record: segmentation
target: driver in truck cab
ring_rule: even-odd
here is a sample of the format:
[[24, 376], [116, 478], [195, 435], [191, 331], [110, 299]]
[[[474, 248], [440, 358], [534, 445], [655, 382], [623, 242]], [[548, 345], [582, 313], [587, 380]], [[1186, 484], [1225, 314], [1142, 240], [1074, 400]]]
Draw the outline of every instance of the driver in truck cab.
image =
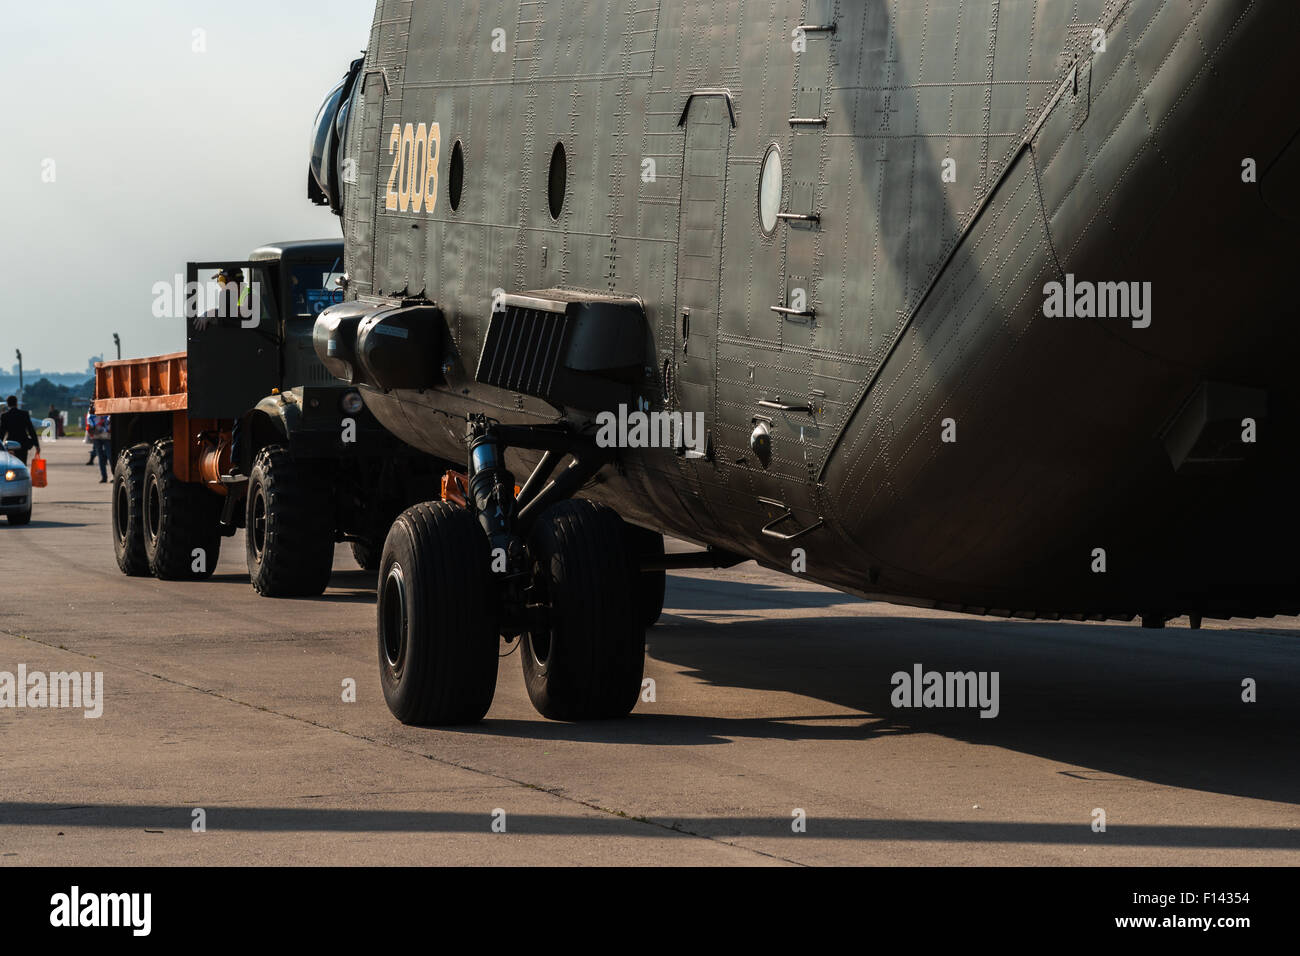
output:
[[194, 323], [196, 331], [202, 331], [210, 326], [227, 327], [243, 327], [243, 315], [249, 312], [250, 292], [251, 285], [245, 281], [243, 270], [238, 268], [223, 268], [211, 277], [217, 284], [219, 288], [218, 302], [215, 308], [195, 317]]

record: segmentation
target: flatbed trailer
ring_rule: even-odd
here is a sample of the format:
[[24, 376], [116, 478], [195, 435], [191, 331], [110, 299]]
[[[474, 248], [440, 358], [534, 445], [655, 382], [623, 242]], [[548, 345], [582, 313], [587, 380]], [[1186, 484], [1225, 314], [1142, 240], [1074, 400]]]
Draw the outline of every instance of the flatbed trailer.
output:
[[[200, 470], [202, 459], [208, 455], [210, 466], [216, 462], [211, 456], [215, 450], [223, 451], [229, 464], [229, 447], [233, 422], [216, 419], [191, 419], [187, 405], [187, 353], [180, 353], [96, 363], [94, 413], [112, 416], [123, 426], [114, 435], [112, 446], [115, 460], [131, 439], [140, 437], [143, 424], [129, 416], [162, 414], [170, 416], [170, 433], [173, 438], [173, 466], [175, 474], [182, 481], [207, 484], [214, 493], [224, 496], [227, 491], [219, 479], [219, 470], [214, 469], [213, 480], [205, 480]], [[148, 431], [156, 431], [166, 418], [150, 420]], [[176, 436], [187, 436], [185, 441], [175, 442]]]

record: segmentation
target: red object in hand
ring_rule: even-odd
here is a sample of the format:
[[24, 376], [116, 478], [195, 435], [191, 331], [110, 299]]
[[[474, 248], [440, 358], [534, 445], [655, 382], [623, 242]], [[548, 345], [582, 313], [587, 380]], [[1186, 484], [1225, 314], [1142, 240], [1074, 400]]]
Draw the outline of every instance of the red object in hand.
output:
[[45, 488], [48, 484], [46, 460], [38, 455], [33, 459], [31, 469], [31, 476], [33, 487]]

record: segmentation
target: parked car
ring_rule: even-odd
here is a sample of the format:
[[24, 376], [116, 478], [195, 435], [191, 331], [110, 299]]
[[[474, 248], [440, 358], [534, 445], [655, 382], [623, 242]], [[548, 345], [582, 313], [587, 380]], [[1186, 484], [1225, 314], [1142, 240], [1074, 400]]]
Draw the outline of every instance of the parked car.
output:
[[12, 452], [19, 450], [20, 445], [13, 441], [6, 441], [0, 453], [0, 514], [6, 515], [10, 525], [24, 525], [30, 522], [32, 511], [32, 484], [29, 470]]

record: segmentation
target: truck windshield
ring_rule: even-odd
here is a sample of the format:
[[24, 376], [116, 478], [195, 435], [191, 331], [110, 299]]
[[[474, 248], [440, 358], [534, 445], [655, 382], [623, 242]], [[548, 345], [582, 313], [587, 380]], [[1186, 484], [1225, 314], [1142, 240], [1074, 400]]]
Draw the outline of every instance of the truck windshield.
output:
[[342, 261], [336, 260], [332, 262], [304, 263], [291, 266], [289, 270], [290, 308], [292, 316], [300, 318], [314, 318], [329, 306], [343, 301], [344, 296], [338, 282], [342, 275]]

